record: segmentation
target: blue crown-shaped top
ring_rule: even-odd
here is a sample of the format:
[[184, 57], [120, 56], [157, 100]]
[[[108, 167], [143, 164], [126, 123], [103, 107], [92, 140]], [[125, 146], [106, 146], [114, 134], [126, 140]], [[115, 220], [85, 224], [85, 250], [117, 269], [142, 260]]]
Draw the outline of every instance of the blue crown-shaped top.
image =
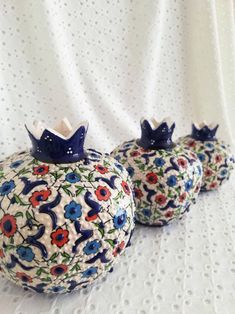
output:
[[68, 120], [65, 118], [53, 129], [45, 128], [41, 122], [35, 122], [33, 127], [30, 129], [26, 127], [27, 130], [32, 143], [31, 155], [35, 158], [43, 162], [52, 163], [72, 163], [82, 159], [85, 157], [84, 147], [84, 143], [88, 125], [87, 122], [80, 123], [74, 130]]
[[192, 126], [192, 130], [191, 137], [195, 139], [195, 140], [204, 141], [212, 141], [216, 140], [216, 132], [219, 126], [217, 123], [217, 125], [213, 124], [208, 125], [206, 124], [208, 123], [204, 122], [199, 124], [193, 123]]
[[143, 119], [141, 121], [141, 138], [137, 141], [138, 145], [139, 145], [145, 149], [169, 149], [171, 148], [175, 145], [172, 141], [172, 135], [175, 127], [175, 123], [170, 122], [168, 118], [163, 120], [164, 121], [158, 122], [153, 118], [149, 120]]

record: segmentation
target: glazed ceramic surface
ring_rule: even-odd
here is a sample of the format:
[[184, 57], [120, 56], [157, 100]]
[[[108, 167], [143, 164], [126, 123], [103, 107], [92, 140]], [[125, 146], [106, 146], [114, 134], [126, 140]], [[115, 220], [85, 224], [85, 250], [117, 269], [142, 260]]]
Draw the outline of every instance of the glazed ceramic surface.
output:
[[[178, 145], [173, 145], [167, 149], [161, 148], [157, 148], [147, 149], [140, 146], [140, 140], [131, 140], [122, 144], [115, 149], [112, 154], [127, 170], [132, 178], [134, 189], [136, 208], [136, 219], [141, 223], [149, 225], [164, 226], [171, 222], [177, 218], [181, 218], [189, 209], [190, 205], [194, 202], [200, 189], [202, 174], [202, 169], [201, 162], [193, 152]], [[161, 142], [161, 147], [167, 147], [166, 142], [156, 140], [155, 147]], [[167, 137], [164, 139], [169, 143]], [[147, 134], [152, 133], [148, 130]], [[155, 142], [150, 141], [151, 145]], [[173, 129], [169, 131], [172, 134]], [[159, 127], [157, 125], [156, 131]]]
[[218, 187], [229, 179], [231, 172], [234, 167], [234, 157], [233, 157], [229, 147], [224, 141], [218, 140], [215, 136], [218, 126], [210, 128], [204, 124], [200, 127], [196, 127], [193, 123], [193, 129], [191, 135], [179, 138], [178, 143], [183, 147], [187, 148], [196, 153], [198, 157], [202, 163], [203, 167], [203, 180], [201, 188], [201, 191], [208, 191], [217, 189]]
[[46, 163], [34, 158], [28, 151], [12, 155], [0, 164], [0, 261], [1, 271], [12, 281], [26, 288], [41, 292], [63, 293], [86, 286], [112, 269], [114, 263], [127, 246], [133, 229], [134, 203], [132, 196], [130, 178], [126, 170], [114, 159], [107, 155], [103, 155], [93, 150], [86, 150], [86, 158], [73, 163], [61, 164]]

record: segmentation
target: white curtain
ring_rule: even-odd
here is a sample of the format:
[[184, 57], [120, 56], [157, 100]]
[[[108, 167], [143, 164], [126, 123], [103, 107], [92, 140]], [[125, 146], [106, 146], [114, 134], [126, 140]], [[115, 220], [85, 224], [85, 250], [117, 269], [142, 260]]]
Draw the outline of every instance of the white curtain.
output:
[[122, 141], [139, 136], [139, 118], [155, 116], [158, 120], [171, 115], [177, 124], [175, 137], [190, 132], [192, 121], [214, 121], [220, 124], [218, 135], [231, 143], [235, 136], [235, 54], [234, 2], [230, 0], [163, 0], [77, 1], [2, 1], [0, 3], [0, 28], [1, 32], [0, 67], [0, 122], [0, 154], [2, 158], [16, 150], [24, 149], [29, 143], [24, 127], [24, 123], [30, 123], [35, 119], [41, 119], [52, 126], [58, 119], [67, 116], [74, 124], [86, 118], [90, 123], [87, 144], [103, 151], [109, 151]]

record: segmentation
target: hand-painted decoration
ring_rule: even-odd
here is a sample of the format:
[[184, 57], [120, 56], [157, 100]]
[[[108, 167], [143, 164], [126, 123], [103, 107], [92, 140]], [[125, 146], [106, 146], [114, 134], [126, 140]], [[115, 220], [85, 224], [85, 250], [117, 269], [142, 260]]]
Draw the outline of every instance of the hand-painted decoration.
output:
[[188, 211], [191, 204], [195, 201], [201, 186], [202, 170], [202, 165], [196, 154], [187, 149], [173, 143], [172, 136], [175, 127], [175, 123], [171, 123], [167, 119], [159, 123], [154, 119], [141, 121], [141, 139], [126, 141], [115, 149], [112, 154], [127, 170], [132, 178], [134, 189], [136, 208], [136, 219], [141, 223], [149, 225], [164, 226], [168, 224], [177, 218], [181, 218]]
[[107, 155], [103, 155], [93, 149], [84, 150], [83, 146], [87, 127], [84, 122], [74, 130], [65, 118], [54, 130], [43, 127], [41, 123], [37, 123], [35, 128], [28, 129], [33, 145], [31, 152], [27, 151], [15, 154], [0, 163], [0, 270], [4, 275], [17, 284], [40, 293], [64, 293], [86, 286], [112, 269], [113, 264], [128, 245], [134, 225], [134, 203], [131, 191], [130, 177], [125, 169], [114, 159]]
[[179, 138], [178, 143], [184, 147], [188, 148], [196, 154], [202, 163], [203, 167], [203, 180], [201, 188], [201, 191], [208, 191], [217, 189], [221, 184], [229, 179], [233, 166], [234, 162], [234, 158], [231, 153], [228, 145], [223, 141], [216, 139], [216, 132], [219, 125], [213, 125], [215, 124], [208, 125], [204, 122], [198, 125], [196, 123], [192, 124], [192, 131], [191, 135]]

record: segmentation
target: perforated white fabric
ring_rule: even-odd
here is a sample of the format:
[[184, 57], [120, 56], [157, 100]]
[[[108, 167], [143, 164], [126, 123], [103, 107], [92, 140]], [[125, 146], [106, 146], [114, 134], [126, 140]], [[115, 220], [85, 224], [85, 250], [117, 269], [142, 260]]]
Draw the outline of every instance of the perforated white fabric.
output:
[[[175, 137], [189, 133], [192, 120], [200, 121], [204, 119], [221, 123], [217, 135], [234, 145], [235, 134], [235, 55], [234, 0], [128, 0], [34, 1], [0, 0], [0, 159], [30, 145], [23, 123], [30, 123], [35, 119], [41, 119], [51, 126], [66, 115], [74, 124], [87, 119], [90, 124], [86, 146], [109, 152], [121, 142], [137, 137], [140, 132], [139, 121], [141, 117], [155, 116], [158, 120], [170, 115], [177, 122]], [[71, 313], [195, 313], [208, 314], [213, 313], [234, 314], [235, 300], [235, 218], [234, 204], [235, 196], [233, 175], [230, 182], [226, 183], [219, 192], [202, 194], [186, 219], [164, 229], [149, 228], [138, 226], [133, 237], [133, 244], [112, 273], [105, 280], [83, 291], [66, 296], [50, 297], [23, 291], [4, 280], [0, 279], [0, 313], [19, 314], [48, 313], [52, 314]]]

